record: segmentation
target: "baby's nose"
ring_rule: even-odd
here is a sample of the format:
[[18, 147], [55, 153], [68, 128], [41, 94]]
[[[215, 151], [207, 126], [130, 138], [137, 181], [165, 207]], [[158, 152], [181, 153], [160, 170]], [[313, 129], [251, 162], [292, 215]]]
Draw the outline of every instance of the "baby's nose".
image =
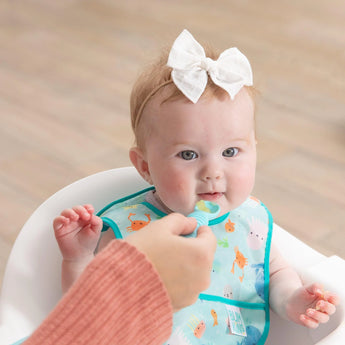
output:
[[202, 179], [205, 181], [211, 181], [220, 180], [224, 175], [222, 171], [223, 170], [211, 168], [210, 170], [210, 168], [206, 170], [205, 171]]

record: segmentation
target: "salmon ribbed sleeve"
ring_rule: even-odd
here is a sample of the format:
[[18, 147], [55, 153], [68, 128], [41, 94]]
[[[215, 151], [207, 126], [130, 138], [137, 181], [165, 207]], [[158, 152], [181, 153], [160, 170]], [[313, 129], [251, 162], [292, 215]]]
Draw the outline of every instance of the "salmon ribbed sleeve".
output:
[[60, 345], [87, 344], [96, 345], [141, 345], [145, 344], [150, 345], [162, 344], [169, 336], [172, 330], [172, 308], [167, 291], [156, 270], [144, 254], [140, 252], [133, 246], [122, 240], [114, 240], [102, 251], [96, 256], [76, 282], [68, 291], [55, 308], [28, 340], [23, 343], [27, 345], [49, 344]]

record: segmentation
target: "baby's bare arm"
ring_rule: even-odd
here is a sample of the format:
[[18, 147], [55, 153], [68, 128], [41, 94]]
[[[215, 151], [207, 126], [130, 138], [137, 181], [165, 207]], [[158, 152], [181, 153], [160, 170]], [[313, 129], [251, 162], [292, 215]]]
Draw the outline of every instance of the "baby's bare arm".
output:
[[270, 305], [273, 310], [282, 317], [290, 320], [294, 322], [310, 328], [314, 328], [318, 327], [319, 323], [326, 323], [334, 312], [339, 301], [337, 295], [330, 292], [324, 292], [322, 285], [316, 283], [306, 286], [304, 286], [298, 274], [286, 261], [281, 255], [278, 249], [272, 245], [270, 260]]
[[272, 310], [282, 317], [287, 319], [286, 308], [286, 301], [291, 294], [298, 288], [302, 287], [302, 281], [297, 273], [288, 263], [282, 256], [276, 246], [273, 243], [271, 247], [270, 258], [270, 306]]
[[93, 258], [95, 249], [97, 245], [102, 227], [102, 220], [98, 217], [94, 215], [94, 209], [92, 205], [81, 205], [62, 211], [60, 216], [56, 217], [53, 224], [55, 235], [63, 258], [62, 267], [62, 289], [65, 293], [68, 289], [79, 276]]

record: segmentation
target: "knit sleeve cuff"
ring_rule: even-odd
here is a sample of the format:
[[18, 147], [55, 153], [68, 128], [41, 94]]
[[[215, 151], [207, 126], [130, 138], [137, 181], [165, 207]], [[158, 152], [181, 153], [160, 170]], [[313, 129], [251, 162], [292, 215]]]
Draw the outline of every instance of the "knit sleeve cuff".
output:
[[119, 344], [124, 345], [147, 344], [160, 344], [167, 340], [172, 330], [172, 308], [168, 293], [156, 270], [146, 256], [133, 246], [122, 240], [114, 240], [103, 250], [94, 259], [48, 317], [29, 340], [25, 344], [48, 344], [60, 345], [81, 343], [86, 344]]

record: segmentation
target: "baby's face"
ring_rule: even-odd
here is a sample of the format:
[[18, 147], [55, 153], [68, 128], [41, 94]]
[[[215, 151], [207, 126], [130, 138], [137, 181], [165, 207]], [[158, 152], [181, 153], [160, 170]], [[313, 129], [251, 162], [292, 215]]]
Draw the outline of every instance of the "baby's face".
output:
[[256, 159], [256, 145], [254, 123], [254, 107], [253, 102], [246, 90], [242, 88], [233, 101], [229, 97], [223, 100], [215, 99], [201, 99], [195, 104], [182, 100], [166, 102], [161, 105], [157, 102], [152, 103], [147, 114], [151, 128], [150, 135], [146, 138], [144, 158], [147, 163], [149, 178], [155, 186], [159, 197], [166, 206], [173, 211], [187, 215], [193, 211], [197, 201], [202, 199], [216, 202], [221, 208], [221, 215], [237, 207], [244, 202], [251, 192], [254, 186]]

